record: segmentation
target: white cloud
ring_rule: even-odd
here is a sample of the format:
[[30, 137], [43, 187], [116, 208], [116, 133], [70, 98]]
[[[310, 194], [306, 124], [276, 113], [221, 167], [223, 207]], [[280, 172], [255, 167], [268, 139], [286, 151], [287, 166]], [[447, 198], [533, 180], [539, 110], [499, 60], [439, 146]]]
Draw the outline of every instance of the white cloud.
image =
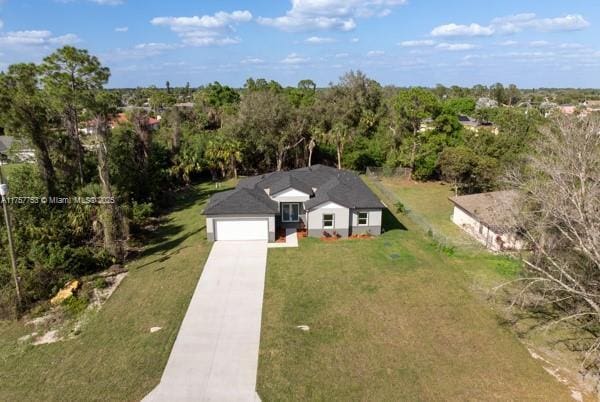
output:
[[437, 43], [436, 42], [432, 40], [412, 40], [408, 41], [404, 41], [399, 43], [400, 46], [405, 47], [422, 47], [433, 46]]
[[491, 21], [491, 25], [496, 32], [508, 34], [520, 32], [528, 29], [545, 32], [550, 31], [568, 31], [585, 29], [591, 25], [583, 16], [576, 14], [553, 18], [537, 18], [535, 13], [525, 13], [511, 16], [497, 18]]
[[381, 50], [371, 50], [373, 51], [369, 51], [367, 54], [368, 57], [377, 57], [385, 55], [385, 52]]
[[579, 43], [564, 43], [559, 45], [559, 48], [564, 49], [581, 49], [585, 46]]
[[184, 17], [156, 17], [151, 20], [151, 24], [158, 26], [166, 26], [179, 35], [185, 44], [193, 46], [201, 46], [222, 45], [235, 44], [240, 42], [240, 38], [228, 36], [234, 31], [233, 25], [241, 23], [251, 21], [253, 17], [249, 11], [241, 11], [239, 10], [229, 13], [221, 11], [211, 15]]
[[150, 42], [148, 43], [141, 43], [134, 46], [134, 49], [143, 50], [151, 52], [161, 52], [167, 50], [175, 49], [177, 46], [175, 45], [163, 43]]
[[313, 36], [308, 38], [303, 42], [310, 44], [324, 44], [331, 43], [335, 42], [335, 39], [328, 37], [323, 37]]
[[91, 1], [100, 5], [111, 5], [111, 6], [124, 4], [124, 0], [91, 0]]
[[301, 64], [310, 61], [310, 59], [309, 58], [305, 58], [301, 56], [296, 53], [291, 53], [285, 58], [281, 60], [281, 63], [286, 64]]
[[151, 20], [152, 25], [156, 25], [168, 26], [174, 31], [179, 32], [202, 29], [207, 30], [222, 29], [234, 23], [247, 22], [252, 19], [252, 14], [248, 11], [238, 11], [240, 10], [229, 13], [221, 11], [212, 15], [205, 15], [200, 17], [196, 16], [188, 17], [156, 17]]
[[76, 35], [71, 33], [63, 35], [49, 38], [48, 42], [51, 44], [59, 45], [64, 46], [64, 45], [73, 44], [81, 42], [81, 39]]
[[493, 28], [489, 27], [482, 26], [478, 24], [474, 23], [469, 25], [460, 25], [452, 23], [440, 26], [435, 28], [431, 31], [431, 35], [435, 37], [444, 37], [467, 36], [491, 36], [494, 32]]
[[185, 35], [183, 39], [184, 44], [192, 46], [220, 46], [237, 44], [241, 42], [240, 38], [224, 37], [210, 37], [190, 35]]
[[501, 46], [514, 46], [518, 44], [518, 42], [513, 40], [509, 40], [498, 43]]
[[350, 56], [349, 53], [337, 53], [335, 56], [335, 58], [346, 58]]
[[172, 44], [152, 42], [141, 43], [129, 48], [117, 48], [105, 54], [101, 55], [103, 62], [110, 63], [135, 60], [141, 60], [161, 55], [168, 51], [180, 48], [182, 46], [177, 44]]
[[119, 27], [115, 28], [115, 32], [119, 32], [121, 33], [128, 32], [129, 28], [126, 26], [122, 27]]
[[275, 17], [260, 17], [256, 20], [261, 24], [287, 31], [316, 30], [331, 30], [350, 31], [356, 27], [356, 18], [384, 17], [391, 13], [391, 8], [405, 4], [407, 0], [291, 0], [293, 6], [283, 16]]
[[25, 31], [16, 31], [8, 32], [0, 36], [0, 45], [9, 47], [13, 46], [15, 47], [34, 46], [57, 45], [65, 45], [80, 42], [80, 39], [74, 34], [69, 34], [58, 36], [53, 36], [52, 32], [45, 30], [27, 30]]
[[491, 21], [489, 25], [482, 25], [475, 23], [468, 25], [464, 25], [452, 23], [436, 27], [431, 31], [431, 35], [435, 37], [463, 37], [490, 36], [496, 34], [511, 34], [527, 30], [531, 30], [543, 32], [554, 31], [569, 31], [585, 29], [591, 25], [582, 15], [576, 14], [571, 14], [560, 17], [550, 18], [539, 18], [533, 13], [523, 13], [514, 15], [496, 18]]
[[473, 44], [463, 43], [441, 43], [436, 46], [436, 48], [449, 51], [465, 51], [475, 49], [477, 46]]
[[591, 25], [583, 16], [579, 15], [567, 15], [567, 16], [555, 18], [547, 18], [539, 20], [534, 20], [533, 25], [537, 29], [543, 31], [566, 31], [581, 30], [587, 28]]
[[263, 59], [257, 58], [247, 57], [241, 61], [241, 64], [255, 64], [253, 65], [259, 64], [263, 64], [265, 61]]
[[355, 37], [356, 38], [351, 38], [350, 41], [352, 43], [357, 43], [361, 40], [360, 39]]
[[533, 47], [545, 47], [551, 44], [547, 41], [541, 40], [537, 40], [539, 41], [533, 41], [529, 42], [529, 45]]
[[0, 18], [0, 29], [2, 29], [4, 25], [4, 23]]

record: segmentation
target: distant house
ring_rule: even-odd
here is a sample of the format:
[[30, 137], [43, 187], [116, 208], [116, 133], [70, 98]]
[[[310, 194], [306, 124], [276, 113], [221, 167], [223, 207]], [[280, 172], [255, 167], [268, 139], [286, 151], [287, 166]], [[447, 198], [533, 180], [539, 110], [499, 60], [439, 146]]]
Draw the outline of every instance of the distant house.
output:
[[11, 148], [14, 141], [14, 137], [10, 136], [0, 136], [0, 154], [6, 155]]
[[561, 105], [558, 107], [560, 112], [565, 115], [571, 115], [575, 114], [577, 110], [577, 106], [571, 105]]
[[[118, 125], [127, 123], [129, 121], [126, 113], [119, 113], [110, 120], [109, 125], [111, 129], [115, 129]], [[96, 120], [93, 119], [82, 123], [79, 131], [83, 134], [93, 134], [96, 128]], [[159, 129], [160, 125], [160, 116], [157, 116], [157, 118], [152, 117], [148, 117], [147, 126], [153, 131]]]
[[479, 123], [477, 120], [465, 115], [459, 115], [458, 118], [459, 122], [466, 128], [474, 131], [479, 127]]
[[488, 98], [489, 97], [480, 97], [476, 102], [476, 109], [479, 109], [494, 108], [498, 107], [498, 103], [496, 100]]
[[518, 227], [514, 215], [518, 195], [517, 191], [499, 191], [493, 192], [453, 197], [449, 199], [454, 205], [452, 221], [459, 226], [475, 239], [493, 251], [520, 250], [524, 248], [524, 240], [519, 236]]
[[422, 133], [432, 130], [435, 128], [434, 120], [431, 118], [425, 118], [421, 123], [420, 127], [419, 132]]
[[583, 103], [583, 105], [589, 113], [595, 112], [600, 112], [600, 100], [588, 100]]
[[180, 108], [194, 108], [195, 104], [194, 102], [183, 102], [179, 103], [177, 103], [173, 106], [175, 107]]
[[9, 155], [8, 155], [13, 143], [14, 139], [13, 137], [9, 136], [0, 136], [0, 164], [2, 164], [7, 163], [9, 159]]
[[33, 162], [35, 159], [35, 155], [34, 150], [26, 146], [20, 141], [11, 136], [0, 136], [0, 163], [4, 164], [10, 162]]
[[490, 122], [482, 121], [475, 119], [465, 115], [458, 115], [458, 119], [462, 126], [466, 129], [475, 132], [482, 128], [484, 128], [492, 131], [495, 135], [499, 135], [499, 130], [497, 126]]

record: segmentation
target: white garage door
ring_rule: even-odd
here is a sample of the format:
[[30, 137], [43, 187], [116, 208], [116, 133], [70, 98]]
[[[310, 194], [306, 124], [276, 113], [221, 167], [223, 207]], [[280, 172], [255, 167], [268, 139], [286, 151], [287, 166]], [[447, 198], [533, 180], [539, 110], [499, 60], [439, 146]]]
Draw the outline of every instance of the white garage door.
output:
[[246, 220], [215, 220], [215, 240], [221, 241], [234, 240], [268, 240], [268, 219], [248, 219]]

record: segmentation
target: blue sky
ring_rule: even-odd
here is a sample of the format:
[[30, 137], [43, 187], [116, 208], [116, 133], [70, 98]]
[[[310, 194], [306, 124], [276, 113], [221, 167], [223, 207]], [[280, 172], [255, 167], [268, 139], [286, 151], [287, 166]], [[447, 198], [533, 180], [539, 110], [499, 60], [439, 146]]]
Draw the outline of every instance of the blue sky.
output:
[[250, 76], [274, 79], [288, 85], [295, 85], [300, 79], [309, 78], [324, 86], [350, 69], [360, 69], [383, 84], [406, 85], [465, 85], [502, 83], [515, 83], [521, 87], [600, 87], [600, 4], [597, 0], [287, 0], [168, 0], [0, 0], [0, 69], [14, 62], [38, 61], [64, 43], [86, 48], [112, 70], [110, 87], [163, 85], [167, 79], [174, 85], [190, 84], [196, 86], [217, 80], [238, 87]]

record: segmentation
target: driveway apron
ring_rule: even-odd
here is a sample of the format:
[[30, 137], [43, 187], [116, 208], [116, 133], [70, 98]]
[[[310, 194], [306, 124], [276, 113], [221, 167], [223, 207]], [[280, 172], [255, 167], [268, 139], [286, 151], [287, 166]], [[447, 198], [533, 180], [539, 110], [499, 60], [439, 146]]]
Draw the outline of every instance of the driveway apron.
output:
[[267, 255], [267, 243], [262, 241], [223, 241], [214, 244], [192, 298], [178, 334], [159, 385], [146, 397], [144, 401], [254, 401], [259, 399], [255, 391], [258, 361], [263, 296]]

